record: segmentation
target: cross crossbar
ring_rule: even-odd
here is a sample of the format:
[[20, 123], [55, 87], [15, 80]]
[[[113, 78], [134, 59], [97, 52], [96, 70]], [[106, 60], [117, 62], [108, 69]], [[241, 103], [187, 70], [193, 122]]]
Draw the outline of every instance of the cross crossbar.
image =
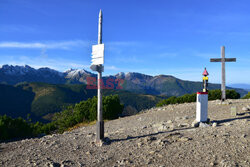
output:
[[212, 58], [211, 57], [210, 62], [231, 62], [236, 62], [236, 58], [225, 58], [224, 57], [224, 61], [223, 60], [223, 59], [219, 58]]

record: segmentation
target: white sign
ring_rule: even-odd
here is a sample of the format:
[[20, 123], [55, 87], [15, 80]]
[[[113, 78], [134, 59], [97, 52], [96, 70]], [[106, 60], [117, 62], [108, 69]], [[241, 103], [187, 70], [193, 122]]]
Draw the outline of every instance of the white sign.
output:
[[92, 65], [97, 65], [104, 64], [104, 44], [99, 44], [97, 45], [93, 45], [92, 48]]

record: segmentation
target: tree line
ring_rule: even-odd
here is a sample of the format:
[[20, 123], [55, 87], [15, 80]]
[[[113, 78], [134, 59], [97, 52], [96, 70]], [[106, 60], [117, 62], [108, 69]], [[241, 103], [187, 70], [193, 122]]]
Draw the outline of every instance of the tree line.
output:
[[[69, 128], [74, 126], [79, 123], [86, 122], [90, 122], [96, 120], [97, 116], [97, 98], [93, 97], [85, 101], [81, 101], [81, 102], [74, 105], [69, 106], [64, 110], [62, 112], [56, 113], [54, 117], [52, 122], [44, 124], [40, 122], [32, 123], [31, 120], [26, 120], [22, 118], [18, 118], [14, 119], [10, 117], [5, 115], [0, 117], [0, 140], [18, 139], [30, 137], [34, 137], [38, 136], [42, 134], [61, 133]], [[112, 95], [108, 96], [103, 96], [103, 118], [107, 120], [115, 119], [119, 117], [122, 113], [124, 106], [120, 102], [119, 95]]]
[[[178, 97], [173, 96], [167, 99], [162, 100], [157, 103], [156, 106], [159, 107], [171, 104], [175, 104], [186, 103], [195, 102], [196, 100], [196, 93], [192, 94], [186, 94], [182, 96]], [[221, 90], [212, 90], [208, 91], [208, 100], [214, 100], [221, 99]], [[234, 90], [226, 90], [226, 97], [229, 99], [239, 99], [241, 95]]]

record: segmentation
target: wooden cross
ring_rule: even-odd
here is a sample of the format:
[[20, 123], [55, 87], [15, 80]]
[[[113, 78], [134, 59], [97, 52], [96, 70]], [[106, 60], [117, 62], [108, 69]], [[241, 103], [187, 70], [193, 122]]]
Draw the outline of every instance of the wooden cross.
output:
[[222, 80], [221, 89], [222, 95], [221, 99], [223, 102], [226, 98], [226, 93], [225, 78], [225, 62], [236, 62], [236, 58], [225, 58], [225, 48], [223, 45], [221, 48], [221, 58], [214, 58], [210, 59], [210, 62], [221, 62], [222, 64]]

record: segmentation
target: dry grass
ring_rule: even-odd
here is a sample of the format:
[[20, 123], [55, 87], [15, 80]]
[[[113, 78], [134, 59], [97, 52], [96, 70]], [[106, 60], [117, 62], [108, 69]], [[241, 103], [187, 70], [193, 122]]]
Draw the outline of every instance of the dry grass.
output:
[[35, 94], [35, 100], [42, 96], [45, 96], [50, 94], [54, 92], [55, 90], [56, 89], [52, 88], [48, 87], [50, 88], [43, 88], [35, 91], [36, 96]]
[[[96, 120], [94, 121], [88, 122], [84, 122], [77, 124], [76, 125], [72, 127], [67, 129], [66, 131], [71, 131], [75, 129], [88, 126], [95, 125], [96, 124]], [[104, 122], [107, 122], [109, 120], [104, 120]]]

